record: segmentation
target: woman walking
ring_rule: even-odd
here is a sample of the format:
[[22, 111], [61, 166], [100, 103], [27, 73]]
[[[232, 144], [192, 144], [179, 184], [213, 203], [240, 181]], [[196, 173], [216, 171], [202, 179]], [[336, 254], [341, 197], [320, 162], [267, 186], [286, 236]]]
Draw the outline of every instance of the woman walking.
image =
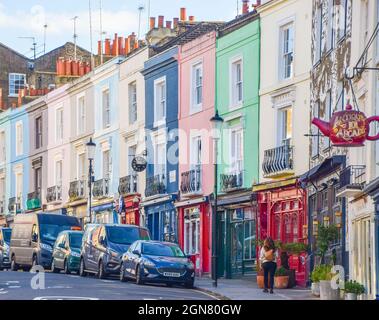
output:
[[[260, 257], [259, 257], [261, 265], [264, 271], [264, 288], [263, 292], [267, 293], [270, 286], [270, 293], [273, 294], [274, 278], [277, 266], [276, 260], [277, 258], [277, 254], [274, 242], [270, 237], [265, 239], [263, 246], [260, 251]], [[270, 285], [268, 282], [270, 275]]]

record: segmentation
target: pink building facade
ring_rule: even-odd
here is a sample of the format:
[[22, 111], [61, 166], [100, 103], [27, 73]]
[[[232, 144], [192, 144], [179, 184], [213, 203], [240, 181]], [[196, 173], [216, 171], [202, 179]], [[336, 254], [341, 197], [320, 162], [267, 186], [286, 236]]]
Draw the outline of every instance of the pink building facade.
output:
[[214, 116], [215, 110], [214, 102], [215, 98], [215, 50], [216, 38], [215, 25], [205, 24], [198, 37], [181, 45], [179, 49], [178, 59], [179, 63], [179, 141], [180, 145], [179, 152], [179, 175], [180, 197], [176, 205], [178, 212], [178, 225], [179, 243], [185, 253], [192, 256], [198, 274], [211, 273], [211, 227], [212, 207], [209, 201], [214, 188], [213, 145], [210, 119]]

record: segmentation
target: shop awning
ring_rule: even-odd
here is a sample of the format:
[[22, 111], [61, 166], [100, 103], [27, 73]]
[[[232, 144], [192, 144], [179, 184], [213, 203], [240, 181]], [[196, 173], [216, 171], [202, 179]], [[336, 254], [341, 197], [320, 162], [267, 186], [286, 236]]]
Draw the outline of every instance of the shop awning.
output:
[[197, 198], [185, 200], [180, 201], [175, 203], [175, 207], [182, 207], [187, 206], [194, 205], [206, 202], [208, 201], [208, 197], [200, 197], [202, 198]]
[[292, 179], [288, 179], [279, 181], [270, 182], [254, 185], [252, 191], [253, 189], [253, 192], [263, 191], [267, 190], [280, 188], [292, 185], [295, 185], [297, 181], [297, 178], [290, 178]]
[[[252, 192], [250, 192], [248, 193], [235, 195], [233, 196], [229, 196], [225, 197], [221, 196], [218, 197], [217, 205], [220, 206], [227, 206], [232, 205], [239, 204], [243, 205], [245, 203], [249, 203], [249, 205], [252, 201]], [[212, 199], [211, 204], [214, 205], [214, 199]]]
[[318, 178], [326, 175], [334, 171], [335, 169], [346, 161], [346, 156], [342, 156], [340, 155], [338, 156], [334, 156], [330, 158], [325, 159], [322, 163], [314, 167], [306, 173], [302, 175], [299, 179], [300, 183], [304, 186], [307, 182], [316, 180]]

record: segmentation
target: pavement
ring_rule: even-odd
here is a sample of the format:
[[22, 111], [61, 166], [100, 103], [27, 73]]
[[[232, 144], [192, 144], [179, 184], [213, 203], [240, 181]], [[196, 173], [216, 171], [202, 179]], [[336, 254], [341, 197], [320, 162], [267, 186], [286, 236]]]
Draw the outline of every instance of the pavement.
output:
[[[216, 298], [208, 293], [199, 291], [194, 289], [188, 289], [181, 287], [168, 287], [164, 285], [137, 285], [133, 282], [122, 283], [117, 278], [113, 279], [100, 280], [93, 276], [81, 277], [77, 275], [55, 274], [50, 272], [46, 272], [35, 274], [20, 271], [16, 272], [6, 271], [0, 271], [0, 300], [215, 300]], [[41, 274], [42, 278], [35, 278]]]
[[213, 295], [219, 299], [228, 300], [319, 300], [319, 298], [313, 296], [308, 288], [297, 287], [289, 289], [274, 289], [274, 294], [264, 293], [262, 289], [258, 288], [255, 275], [246, 275], [241, 278], [235, 279], [223, 279], [225, 278], [218, 279], [218, 284], [216, 289], [213, 285], [213, 280], [205, 277], [196, 279], [195, 284], [196, 288], [201, 291]]

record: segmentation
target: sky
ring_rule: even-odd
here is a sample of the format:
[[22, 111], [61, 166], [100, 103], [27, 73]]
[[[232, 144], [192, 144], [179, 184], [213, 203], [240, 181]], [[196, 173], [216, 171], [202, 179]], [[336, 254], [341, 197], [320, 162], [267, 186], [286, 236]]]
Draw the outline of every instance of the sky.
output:
[[[46, 29], [46, 52], [55, 48], [69, 41], [73, 41], [74, 27], [73, 17], [77, 16], [76, 22], [77, 44], [89, 50], [91, 46], [90, 35], [89, 1], [91, 3], [92, 13], [92, 43], [93, 51], [97, 52], [97, 42], [100, 38], [100, 3], [102, 3], [102, 28], [104, 36], [112, 38], [116, 32], [121, 36], [126, 36], [133, 32], [138, 33], [139, 25], [139, 6], [144, 6], [145, 8], [141, 15], [141, 37], [147, 32], [148, 16], [148, 0], [16, 0], [0, 0], [0, 42], [31, 58], [33, 57], [33, 37], [35, 38], [37, 55], [42, 54], [44, 49], [44, 34]], [[163, 15], [168, 20], [179, 16], [181, 7], [187, 7], [187, 16], [194, 15], [196, 20], [219, 21], [228, 21], [236, 17], [237, 3], [240, 11], [242, 0], [150, 0], [150, 16]]]

